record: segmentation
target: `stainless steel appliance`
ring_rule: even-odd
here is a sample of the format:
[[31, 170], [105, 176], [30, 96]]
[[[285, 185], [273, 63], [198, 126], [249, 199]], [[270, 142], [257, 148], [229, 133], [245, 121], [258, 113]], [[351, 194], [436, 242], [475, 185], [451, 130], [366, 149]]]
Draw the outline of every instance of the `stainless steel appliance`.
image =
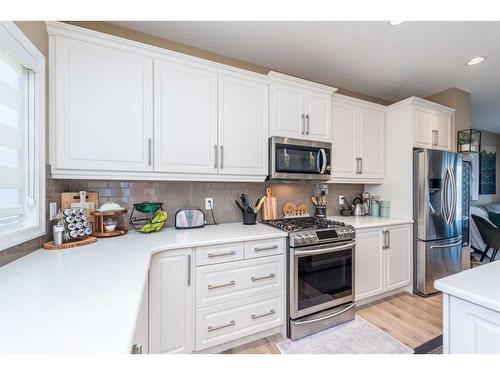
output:
[[354, 319], [354, 267], [355, 233], [354, 228], [343, 223], [316, 217], [274, 220], [265, 222], [269, 224], [289, 232], [287, 254], [287, 307], [288, 315], [287, 328], [288, 336], [293, 340], [315, 333], [338, 324]]
[[271, 137], [269, 140], [269, 174], [268, 179], [273, 180], [305, 179], [326, 180], [330, 179], [331, 163], [330, 159], [331, 155], [332, 143], [310, 141], [280, 137]]
[[205, 225], [205, 215], [203, 211], [199, 209], [181, 209], [176, 212], [175, 219], [175, 227], [178, 229], [185, 229], [200, 228]]
[[414, 192], [413, 196], [414, 208], [414, 293], [421, 295], [428, 295], [437, 292], [433, 285], [435, 280], [462, 271], [462, 155], [446, 151], [422, 149], [414, 149]]

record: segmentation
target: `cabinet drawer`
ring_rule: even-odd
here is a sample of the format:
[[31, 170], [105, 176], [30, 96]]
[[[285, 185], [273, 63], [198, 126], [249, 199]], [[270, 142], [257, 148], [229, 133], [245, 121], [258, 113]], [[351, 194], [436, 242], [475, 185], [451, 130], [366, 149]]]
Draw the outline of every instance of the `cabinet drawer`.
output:
[[273, 255], [282, 254], [284, 250], [284, 239], [280, 238], [275, 239], [256, 241], [245, 242], [244, 246], [245, 250], [245, 259], [255, 258]]
[[246, 260], [228, 263], [212, 265], [204, 267], [198, 267], [196, 271], [196, 288], [197, 308], [210, 306], [240, 299], [284, 289], [284, 258], [281, 254], [277, 256]]
[[196, 351], [201, 350], [224, 343], [282, 325], [284, 322], [284, 291], [280, 291], [260, 296], [232, 302], [202, 309], [197, 311], [196, 324]]
[[244, 256], [244, 244], [241, 242], [235, 242], [237, 243], [232, 243], [201, 247], [196, 248], [196, 266], [200, 266], [205, 265], [221, 263], [238, 260], [242, 260]]

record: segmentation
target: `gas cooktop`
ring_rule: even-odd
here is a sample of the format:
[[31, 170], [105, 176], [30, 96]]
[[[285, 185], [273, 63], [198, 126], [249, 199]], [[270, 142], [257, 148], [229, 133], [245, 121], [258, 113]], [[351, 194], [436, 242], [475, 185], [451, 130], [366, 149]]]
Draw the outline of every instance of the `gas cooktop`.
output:
[[264, 221], [264, 223], [278, 228], [283, 230], [287, 232], [294, 232], [304, 230], [316, 229], [337, 228], [346, 226], [344, 223], [324, 218], [312, 217], [303, 217], [299, 218], [287, 218], [274, 220], [270, 220]]
[[309, 246], [319, 244], [353, 240], [355, 237], [355, 231], [353, 227], [342, 222], [315, 217], [303, 217], [301, 218], [290, 218], [264, 221], [264, 223], [285, 231], [289, 233], [289, 243], [290, 247], [303, 246]]

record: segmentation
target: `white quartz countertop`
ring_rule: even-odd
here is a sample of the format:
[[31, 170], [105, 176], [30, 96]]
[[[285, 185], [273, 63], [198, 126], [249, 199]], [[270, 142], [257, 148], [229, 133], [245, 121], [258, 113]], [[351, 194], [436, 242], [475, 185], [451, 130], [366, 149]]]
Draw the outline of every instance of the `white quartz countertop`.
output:
[[122, 237], [98, 239], [95, 244], [66, 250], [52, 251], [39, 250], [0, 268], [0, 353], [83, 352], [108, 353], [129, 353], [152, 254], [165, 250], [261, 239], [286, 237], [287, 233], [263, 224], [247, 226], [237, 222], [188, 230], [177, 230], [170, 228], [156, 234], [143, 234], [132, 232]]
[[409, 224], [413, 223], [413, 220], [409, 219], [387, 218], [383, 217], [369, 216], [350, 216], [346, 217], [342, 216], [329, 216], [328, 219], [344, 222], [345, 223], [354, 226], [355, 229], [360, 229], [371, 228], [404, 224]]
[[500, 312], [500, 261], [493, 262], [471, 269], [441, 279], [436, 280], [434, 284], [435, 288], [443, 292], [473, 303], [490, 309], [495, 311]]

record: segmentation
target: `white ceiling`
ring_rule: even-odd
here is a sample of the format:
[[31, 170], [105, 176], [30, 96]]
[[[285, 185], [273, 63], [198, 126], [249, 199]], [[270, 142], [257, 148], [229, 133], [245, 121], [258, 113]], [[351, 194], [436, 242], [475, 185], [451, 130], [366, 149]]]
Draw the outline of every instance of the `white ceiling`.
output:
[[[295, 76], [351, 90], [392, 101], [398, 101], [413, 95], [424, 97], [452, 87], [457, 87], [471, 93], [472, 127], [500, 133], [500, 22], [406, 22], [393, 28], [386, 22], [309, 22], [295, 21], [291, 22], [183, 21], [122, 21], [112, 23], [206, 50], [266, 67]], [[471, 67], [464, 64], [474, 56], [488, 56], [484, 63]]]

